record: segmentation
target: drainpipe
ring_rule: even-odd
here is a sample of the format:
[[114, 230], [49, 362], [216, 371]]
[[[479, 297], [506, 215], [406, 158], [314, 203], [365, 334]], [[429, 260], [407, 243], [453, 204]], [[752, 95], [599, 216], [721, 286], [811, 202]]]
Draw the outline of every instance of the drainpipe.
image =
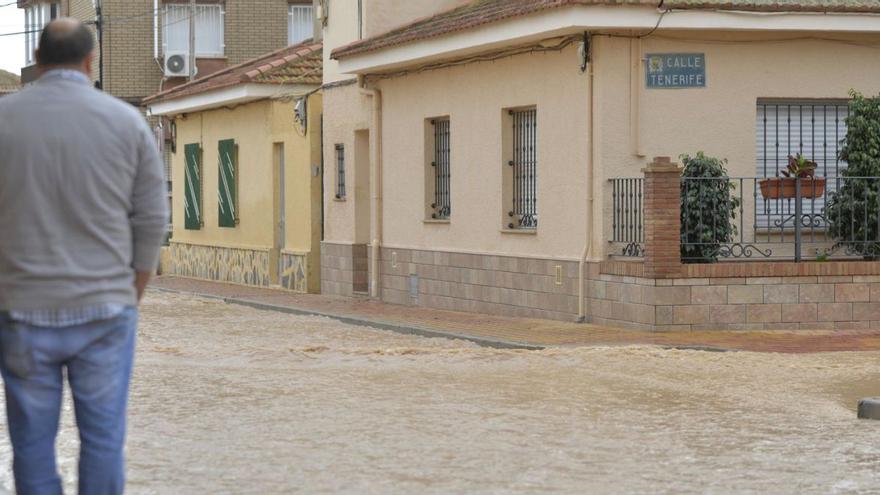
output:
[[370, 296], [376, 298], [380, 297], [379, 284], [379, 258], [381, 242], [382, 225], [381, 164], [381, 142], [382, 108], [381, 91], [374, 87], [369, 89], [363, 75], [358, 75], [358, 84], [361, 94], [372, 98], [372, 120], [370, 134], [370, 194], [371, 198], [370, 213], [372, 234], [371, 239], [370, 284]]
[[597, 40], [589, 37], [591, 47], [588, 78], [590, 86], [589, 105], [589, 123], [591, 136], [589, 146], [590, 147], [588, 161], [586, 183], [587, 206], [586, 223], [586, 242], [579, 263], [578, 286], [578, 315], [577, 322], [582, 323], [586, 321], [586, 264], [593, 251], [594, 223], [594, 171], [599, 160], [598, 149], [598, 130], [596, 124], [595, 110], [598, 99], [595, 74], [596, 56], [595, 44]]

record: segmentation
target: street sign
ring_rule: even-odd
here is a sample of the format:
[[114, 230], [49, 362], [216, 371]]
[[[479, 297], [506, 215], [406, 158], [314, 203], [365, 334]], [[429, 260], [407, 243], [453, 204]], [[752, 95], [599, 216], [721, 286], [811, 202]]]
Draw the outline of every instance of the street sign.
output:
[[648, 89], [670, 89], [701, 88], [706, 87], [706, 72], [705, 53], [658, 53], [646, 55], [646, 81]]

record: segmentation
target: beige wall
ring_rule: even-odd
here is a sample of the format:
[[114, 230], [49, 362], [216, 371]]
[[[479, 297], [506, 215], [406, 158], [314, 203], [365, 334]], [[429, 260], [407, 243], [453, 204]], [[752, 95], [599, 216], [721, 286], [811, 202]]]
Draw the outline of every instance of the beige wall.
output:
[[[389, 247], [492, 253], [576, 259], [585, 245], [585, 194], [589, 136], [588, 107], [589, 79], [579, 71], [576, 61], [576, 48], [572, 46], [561, 52], [525, 55], [495, 61], [426, 72], [382, 81], [383, 100], [384, 246]], [[539, 226], [535, 235], [502, 232], [502, 215], [511, 208], [503, 199], [502, 179], [507, 168], [503, 158], [502, 133], [506, 119], [503, 109], [529, 106], [537, 107], [538, 133], [538, 202]], [[448, 224], [425, 223], [425, 118], [449, 115], [451, 132], [451, 189], [452, 215]]]
[[[272, 249], [274, 244], [275, 224], [272, 212], [275, 170], [273, 147], [274, 143], [284, 143], [285, 155], [286, 236], [285, 249], [299, 253], [317, 252], [321, 223], [312, 221], [320, 217], [320, 178], [313, 176], [311, 167], [319, 162], [321, 97], [314, 96], [309, 99], [311, 124], [307, 135], [302, 137], [293, 127], [293, 102], [262, 101], [239, 106], [232, 110], [220, 108], [176, 118], [178, 128], [177, 153], [173, 155], [173, 178], [175, 185], [173, 200], [173, 238], [175, 242], [253, 249]], [[218, 140], [234, 139], [239, 147], [239, 225], [234, 228], [218, 227], [217, 186], [218, 182]], [[201, 143], [203, 150], [203, 211], [204, 225], [201, 230], [185, 230], [184, 225], [183, 187], [184, 181], [184, 146], [191, 143]]]
[[[574, 46], [560, 53], [522, 55], [487, 63], [477, 63], [380, 81], [383, 97], [383, 159], [384, 245], [390, 247], [556, 257], [575, 260], [581, 254], [586, 238], [586, 172], [589, 154], [589, 76], [579, 73]], [[607, 180], [614, 177], [636, 177], [653, 156], [701, 152], [728, 159], [731, 176], [755, 176], [755, 105], [759, 98], [846, 98], [850, 87], [871, 95], [880, 92], [880, 66], [876, 46], [880, 37], [851, 35], [842, 41], [797, 40], [758, 38], [754, 34], [707, 33], [702, 40], [692, 33], [641, 40], [600, 37], [593, 39], [597, 88], [596, 111], [598, 142], [595, 257], [602, 257], [608, 249], [611, 216]], [[538, 206], [540, 221], [537, 236], [500, 233], [499, 216], [507, 205], [502, 204], [502, 109], [530, 105], [538, 108]], [[450, 115], [452, 134], [452, 216], [450, 224], [425, 223], [425, 118]], [[646, 90], [641, 57], [652, 52], [698, 52], [706, 54], [708, 86], [704, 89]], [[784, 38], [802, 38], [797, 32]]]
[[362, 34], [364, 38], [372, 37], [413, 21], [467, 3], [468, 0], [363, 0], [363, 20], [358, 19], [358, 7], [357, 0], [333, 0], [329, 2], [328, 22], [323, 32], [325, 46], [324, 55], [324, 84], [348, 79], [354, 76], [341, 74], [338, 70], [338, 62], [329, 57], [333, 49], [358, 41], [359, 29], [358, 23], [362, 22]]
[[364, 0], [364, 37], [371, 37], [385, 33], [395, 28], [422, 18], [466, 4], [470, 0]]
[[[325, 240], [329, 242], [348, 243], [367, 243], [369, 234], [369, 225], [363, 226], [364, 222], [369, 222], [368, 190], [358, 193], [355, 185], [359, 182], [369, 184], [368, 179], [369, 169], [368, 164], [358, 163], [356, 150], [356, 132], [369, 129], [371, 122], [371, 103], [368, 97], [362, 95], [355, 83], [324, 89], [324, 140], [325, 234]], [[345, 148], [347, 197], [343, 200], [335, 199], [336, 183], [336, 163], [335, 144], [343, 144]], [[362, 207], [357, 212], [355, 206], [359, 203]], [[359, 222], [360, 228], [356, 228]]]
[[[703, 34], [681, 33], [642, 40], [640, 49], [637, 42], [618, 38], [600, 38], [596, 46], [599, 100], [598, 111], [601, 153], [601, 164], [597, 178], [605, 184], [608, 178], [641, 176], [640, 171], [653, 156], [670, 156], [675, 159], [684, 152], [692, 155], [698, 151], [729, 160], [728, 172], [732, 176], [756, 176], [756, 103], [759, 98], [847, 98], [848, 91], [853, 88], [867, 94], [877, 94], [880, 90], [880, 51], [867, 45], [880, 43], [880, 35], [847, 36], [839, 42], [814, 40], [784, 41], [786, 39], [807, 37], [809, 33], [795, 33], [774, 36], [716, 32]], [[638, 53], [677, 52], [705, 52], [707, 68], [707, 87], [702, 89], [666, 90], [646, 89], [641, 62], [637, 75], [630, 70], [633, 43]], [[643, 157], [636, 156], [636, 136], [631, 125], [632, 96], [630, 80], [634, 75], [637, 79], [640, 119], [638, 123]], [[610, 234], [610, 201], [606, 198], [603, 218], [606, 236]]]

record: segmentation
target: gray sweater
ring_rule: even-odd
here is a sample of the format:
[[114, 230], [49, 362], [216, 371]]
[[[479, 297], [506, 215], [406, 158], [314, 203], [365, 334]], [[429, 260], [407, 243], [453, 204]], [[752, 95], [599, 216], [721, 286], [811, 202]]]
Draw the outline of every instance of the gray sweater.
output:
[[78, 81], [50, 74], [15, 94], [0, 99], [0, 311], [75, 308], [103, 303], [135, 304], [134, 271], [154, 271], [168, 216], [163, 168], [154, 137], [141, 114], [135, 108]]

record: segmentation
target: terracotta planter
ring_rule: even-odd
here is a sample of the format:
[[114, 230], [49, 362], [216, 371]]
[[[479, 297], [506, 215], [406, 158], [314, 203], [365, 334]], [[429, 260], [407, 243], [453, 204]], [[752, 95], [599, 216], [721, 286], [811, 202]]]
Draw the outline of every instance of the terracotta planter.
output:
[[826, 182], [826, 178], [803, 178], [776, 177], [764, 179], [759, 182], [763, 199], [788, 199], [795, 198], [796, 194], [796, 181], [800, 180], [801, 198], [810, 199], [822, 197], [825, 191]]

